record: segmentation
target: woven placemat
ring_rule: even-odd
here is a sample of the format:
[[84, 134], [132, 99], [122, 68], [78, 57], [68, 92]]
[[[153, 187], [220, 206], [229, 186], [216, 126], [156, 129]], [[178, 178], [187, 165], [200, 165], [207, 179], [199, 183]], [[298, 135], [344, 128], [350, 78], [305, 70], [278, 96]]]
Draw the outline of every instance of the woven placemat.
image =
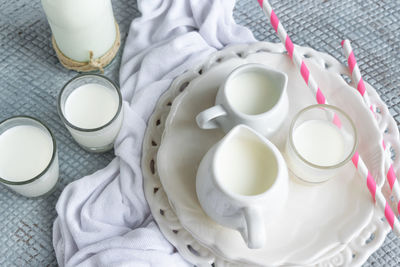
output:
[[[52, 224], [56, 215], [54, 207], [58, 197], [65, 186], [71, 182], [104, 167], [113, 157], [112, 152], [98, 155], [86, 153], [74, 142], [58, 117], [56, 107], [56, 97], [63, 84], [76, 75], [76, 72], [66, 70], [59, 62], [51, 45], [51, 33], [39, 1], [19, 0], [0, 0], [0, 120], [13, 115], [24, 114], [36, 116], [46, 122], [55, 134], [58, 144], [60, 160], [60, 182], [55, 192], [49, 197], [31, 200], [17, 195], [0, 185], [0, 266], [57, 266], [52, 245]], [[400, 6], [397, 0], [306, 0], [300, 1], [272, 0], [271, 3], [295, 43], [329, 53], [343, 62], [345, 62], [340, 50], [340, 42], [343, 37], [351, 39], [361, 69], [365, 79], [375, 87], [388, 106], [398, 125], [400, 121]], [[237, 22], [252, 29], [257, 39], [265, 41], [279, 42], [260, 9], [256, 0], [237, 0], [234, 16]], [[400, 240], [390, 233], [383, 246], [371, 256], [365, 266], [400, 266]], [[120, 27], [122, 41], [124, 41], [132, 18], [139, 16], [136, 1], [128, 0], [113, 1], [114, 14]], [[118, 82], [118, 70], [121, 54], [121, 50], [117, 57], [105, 70], [105, 75]]]

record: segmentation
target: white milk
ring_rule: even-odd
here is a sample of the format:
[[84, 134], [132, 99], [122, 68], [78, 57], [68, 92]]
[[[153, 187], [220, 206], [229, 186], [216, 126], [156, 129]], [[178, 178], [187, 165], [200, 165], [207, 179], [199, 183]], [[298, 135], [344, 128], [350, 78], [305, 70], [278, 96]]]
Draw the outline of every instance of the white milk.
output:
[[65, 116], [68, 121], [75, 126], [86, 129], [92, 129], [100, 127], [110, 122], [117, 112], [119, 104], [119, 98], [117, 93], [113, 90], [99, 84], [92, 83], [83, 85], [73, 91], [68, 97], [65, 103]]
[[277, 176], [277, 162], [272, 153], [264, 144], [252, 138], [247, 138], [243, 136], [240, 136], [232, 139], [227, 143], [223, 147], [216, 163], [218, 167], [218, 176], [224, 187], [231, 191], [241, 195], [255, 195], [260, 194], [267, 190], [274, 182]]
[[328, 121], [320, 120], [311, 120], [303, 123], [294, 130], [293, 137], [293, 142], [296, 149], [300, 155], [308, 161], [316, 165], [323, 166], [331, 166], [339, 163], [344, 159], [345, 143], [343, 136], [337, 126]]
[[116, 29], [111, 0], [42, 0], [42, 5], [48, 19], [50, 26], [58, 47], [64, 55], [76, 61], [85, 62], [89, 60], [89, 51], [93, 51], [95, 59], [102, 56], [113, 46], [116, 38]]
[[[0, 177], [7, 181], [16, 182], [21, 182], [29, 180], [37, 176], [46, 169], [51, 160], [53, 152], [53, 142], [51, 136], [41, 129], [34, 126], [26, 125], [20, 125], [9, 129], [0, 135]], [[26, 196], [32, 197], [41, 195], [47, 192], [54, 187], [58, 179], [58, 159], [55, 159], [52, 165], [46, 173], [40, 178], [30, 183], [22, 185], [7, 185], [16, 191]]]
[[[115, 89], [108, 88], [99, 84], [89, 83], [76, 88], [67, 98], [65, 102], [64, 113], [65, 118], [73, 125], [85, 129], [95, 129], [104, 126], [112, 120], [118, 111], [119, 103], [119, 96]], [[101, 152], [111, 149], [114, 141], [121, 127], [123, 119], [123, 112], [122, 109], [116, 119], [110, 124], [100, 130], [92, 131], [81, 131], [67, 126], [74, 139], [83, 147], [88, 150], [95, 152]]]
[[276, 85], [262, 73], [256, 72], [245, 72], [233, 78], [228, 85], [228, 98], [232, 105], [241, 112], [250, 115], [254, 115], [266, 112], [272, 108], [277, 102], [280, 96], [280, 90], [276, 90]]

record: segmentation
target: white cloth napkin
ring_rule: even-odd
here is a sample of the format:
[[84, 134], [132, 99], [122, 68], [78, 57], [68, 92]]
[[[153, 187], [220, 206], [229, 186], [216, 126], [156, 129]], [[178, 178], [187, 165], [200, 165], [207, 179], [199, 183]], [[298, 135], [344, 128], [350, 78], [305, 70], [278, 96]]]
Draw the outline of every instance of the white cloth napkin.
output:
[[188, 265], [162, 235], [152, 217], [143, 192], [143, 179], [140, 166], [142, 142], [147, 122], [159, 97], [169, 86], [175, 77], [194, 65], [206, 59], [209, 54], [229, 44], [255, 42], [254, 37], [248, 29], [236, 25], [232, 16], [235, 0], [137, 0], [142, 16], [132, 22], [124, 51], [120, 72], [120, 81], [124, 102], [124, 122], [115, 146], [116, 157], [106, 168], [72, 183], [65, 188], [58, 201], [56, 208], [58, 215], [54, 223], [53, 234], [53, 243], [59, 265], [64, 266], [183, 266]]

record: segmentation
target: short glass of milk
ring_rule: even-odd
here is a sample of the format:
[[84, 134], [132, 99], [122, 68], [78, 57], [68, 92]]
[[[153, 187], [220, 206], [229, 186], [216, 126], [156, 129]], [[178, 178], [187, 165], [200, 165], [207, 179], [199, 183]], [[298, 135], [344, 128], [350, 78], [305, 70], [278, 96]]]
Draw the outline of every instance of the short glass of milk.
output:
[[356, 151], [357, 141], [357, 133], [354, 124], [348, 115], [340, 109], [334, 106], [325, 105], [313, 105], [305, 108], [298, 113], [292, 121], [289, 131], [289, 136], [286, 144], [285, 155], [288, 167], [298, 178], [307, 182], [316, 183], [324, 182], [333, 177], [348, 163]]
[[108, 78], [104, 76], [96, 74], [84, 74], [79, 75], [68, 82], [62, 89], [58, 98], [58, 111], [61, 118], [74, 139], [81, 147], [90, 152], [104, 152], [112, 149], [115, 140], [120, 130], [123, 120], [122, 97], [118, 86]]
[[56, 186], [59, 175], [59, 168], [57, 151], [55, 138], [47, 126], [38, 120], [34, 118], [26, 116], [16, 116], [5, 120], [0, 123], [0, 182], [15, 191], [27, 197], [36, 197], [44, 195], [52, 191]]

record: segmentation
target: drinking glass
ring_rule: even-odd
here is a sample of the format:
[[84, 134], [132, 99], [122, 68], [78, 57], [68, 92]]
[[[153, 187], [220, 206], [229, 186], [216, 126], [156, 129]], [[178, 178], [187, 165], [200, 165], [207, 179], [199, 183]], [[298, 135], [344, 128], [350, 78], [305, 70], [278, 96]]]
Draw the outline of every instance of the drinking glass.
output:
[[[0, 177], [0, 182], [18, 193], [27, 197], [36, 197], [51, 193], [56, 186], [59, 176], [59, 169], [58, 156], [55, 137], [47, 126], [39, 120], [35, 118], [27, 116], [15, 116], [5, 120], [0, 123], [0, 135], [12, 128], [18, 126], [34, 126], [41, 130], [51, 138], [52, 142], [52, 156], [45, 169], [39, 174], [33, 177], [27, 177], [27, 179], [22, 181], [13, 181], [4, 177]], [[19, 161], [19, 167], [24, 169], [24, 163]]]
[[[81, 147], [90, 152], [104, 152], [112, 149], [115, 140], [121, 127], [123, 119], [122, 104], [122, 97], [118, 86], [112, 81], [103, 75], [93, 74], [82, 74], [70, 80], [62, 89], [58, 98], [58, 113], [66, 127], [69, 131], [74, 139]], [[73, 92], [80, 87], [87, 84], [97, 84], [105, 87], [117, 93], [118, 97], [118, 108], [112, 119], [104, 125], [94, 128], [85, 128], [79, 127], [68, 121], [65, 111], [65, 105], [68, 98], [71, 94]]]
[[[348, 163], [356, 151], [357, 141], [357, 133], [354, 124], [348, 115], [343, 111], [335, 106], [323, 104], [308, 106], [297, 113], [291, 123], [285, 149], [285, 156], [288, 167], [298, 178], [307, 182], [314, 183], [324, 182], [333, 177]], [[321, 135], [320, 129], [314, 127], [312, 134], [305, 137], [312, 139], [305, 141], [318, 146], [317, 138], [326, 138], [323, 139], [327, 146], [321, 146], [329, 149], [322, 151], [321, 147], [310, 147], [309, 151], [301, 150], [304, 152], [299, 151], [301, 144], [295, 140], [295, 133], [302, 124], [313, 121], [314, 125], [323, 124], [331, 126], [331, 130], [340, 133], [332, 136], [328, 131]], [[336, 162], [322, 163], [322, 153], [336, 153], [338, 156]], [[314, 160], [310, 160], [310, 156], [304, 155], [307, 153], [309, 155], [312, 153], [320, 153], [318, 154], [310, 155], [321, 160]], [[341, 137], [337, 139], [331, 137]], [[339, 151], [342, 153], [337, 153]]]

